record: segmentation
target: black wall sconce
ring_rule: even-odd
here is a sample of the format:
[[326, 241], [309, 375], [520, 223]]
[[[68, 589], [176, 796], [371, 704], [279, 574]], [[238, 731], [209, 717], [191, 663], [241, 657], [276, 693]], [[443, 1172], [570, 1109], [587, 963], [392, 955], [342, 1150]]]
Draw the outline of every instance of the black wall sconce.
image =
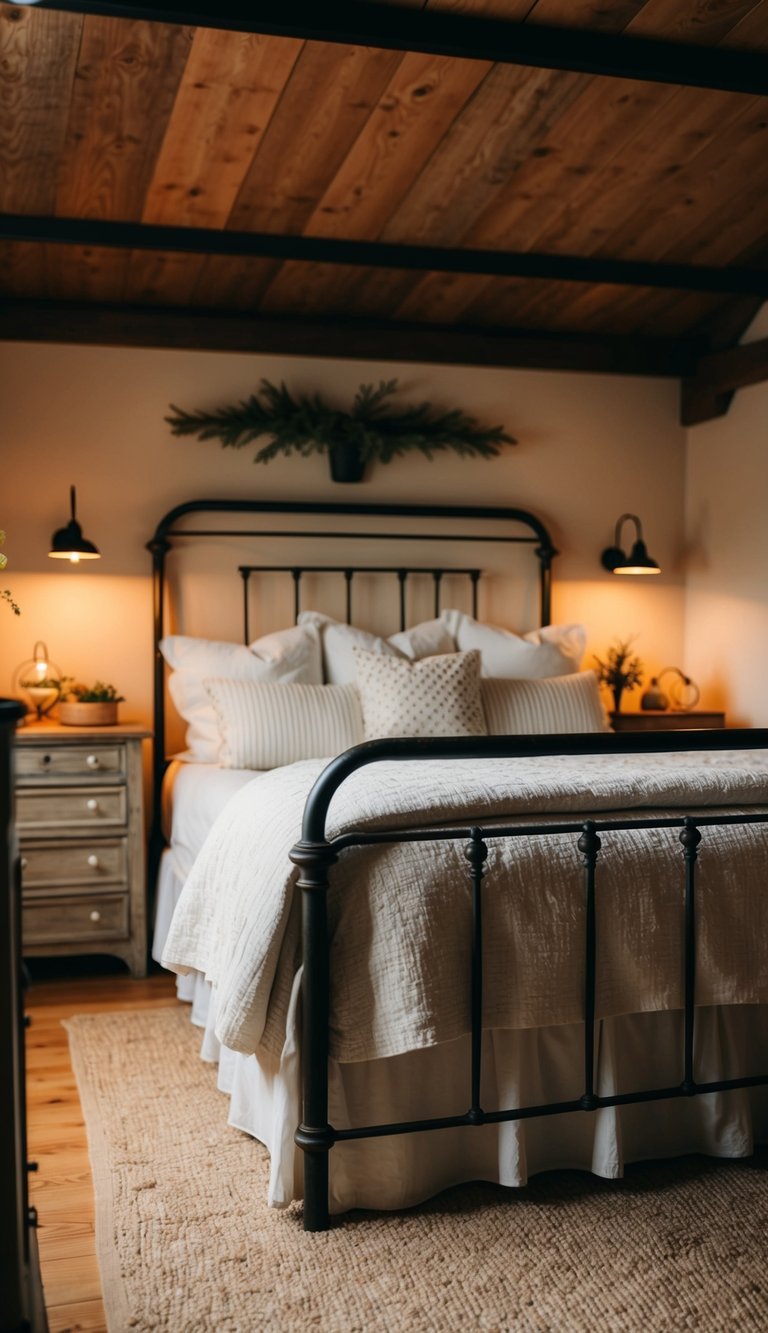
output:
[[83, 536], [81, 527], [76, 519], [76, 491], [73, 484], [70, 488], [71, 517], [68, 524], [54, 532], [49, 553], [49, 558], [66, 559], [73, 563], [78, 563], [82, 560], [99, 559], [101, 554], [97, 547]]
[[[615, 532], [614, 545], [605, 549], [602, 553], [601, 560], [603, 567], [614, 574], [637, 575], [659, 574], [661, 570], [657, 562], [649, 555], [643, 539], [641, 523], [637, 515], [625, 513], [617, 520]], [[621, 529], [626, 520], [635, 523], [635, 541], [627, 555], [621, 545]]]

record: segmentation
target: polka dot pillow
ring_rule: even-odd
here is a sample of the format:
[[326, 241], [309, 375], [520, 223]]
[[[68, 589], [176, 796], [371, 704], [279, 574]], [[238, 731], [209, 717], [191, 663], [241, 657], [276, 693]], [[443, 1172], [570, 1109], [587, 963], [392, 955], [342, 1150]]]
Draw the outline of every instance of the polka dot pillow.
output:
[[368, 652], [355, 646], [353, 651], [357, 667], [357, 680], [362, 708], [365, 738], [462, 736], [487, 734], [480, 692], [480, 674], [481, 656], [477, 650], [426, 657], [414, 662]]

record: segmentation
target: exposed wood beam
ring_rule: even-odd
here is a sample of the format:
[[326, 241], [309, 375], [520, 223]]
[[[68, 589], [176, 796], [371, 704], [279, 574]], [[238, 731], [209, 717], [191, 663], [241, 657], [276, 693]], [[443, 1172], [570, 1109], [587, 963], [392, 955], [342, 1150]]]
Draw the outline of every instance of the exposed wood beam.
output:
[[704, 355], [699, 361], [696, 374], [698, 378], [706, 379], [714, 393], [737, 389], [762, 382], [768, 379], [768, 338]]
[[0, 213], [0, 239], [85, 246], [297, 261], [325, 264], [511, 277], [723, 293], [746, 293], [768, 298], [768, 269], [718, 267], [632, 261], [570, 255], [398, 244], [306, 236], [118, 222], [82, 218], [36, 217]]
[[692, 375], [702, 349], [700, 343], [650, 337], [544, 334], [529, 331], [378, 322], [365, 320], [309, 319], [222, 314], [197, 310], [12, 300], [0, 300], [0, 340], [266, 353], [313, 357], [507, 367], [662, 377]]
[[346, 0], [326, 6], [314, 0], [277, 0], [256, 4], [248, 0], [168, 0], [161, 3], [112, 3], [108, 0], [44, 0], [40, 7], [125, 18], [149, 20], [353, 45], [360, 45], [506, 63], [762, 95], [768, 93], [768, 68], [762, 53], [536, 24], [524, 24], [448, 11]]
[[706, 354], [700, 358], [694, 375], [683, 379], [681, 405], [682, 425], [693, 425], [725, 415], [737, 389], [768, 380], [768, 338]]
[[718, 393], [711, 391], [706, 382], [695, 376], [682, 377], [680, 395], [680, 417], [681, 425], [688, 427], [726, 416], [733, 398], [733, 392]]

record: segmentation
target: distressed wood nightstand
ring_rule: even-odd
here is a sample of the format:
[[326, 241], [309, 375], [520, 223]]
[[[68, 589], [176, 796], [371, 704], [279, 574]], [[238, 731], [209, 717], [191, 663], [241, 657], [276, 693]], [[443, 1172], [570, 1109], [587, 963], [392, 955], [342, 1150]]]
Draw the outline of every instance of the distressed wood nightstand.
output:
[[698, 710], [684, 711], [665, 710], [665, 711], [648, 710], [642, 711], [610, 714], [611, 727], [617, 732], [639, 732], [684, 729], [720, 729], [725, 727], [725, 716], [723, 712]]
[[15, 737], [16, 821], [22, 860], [22, 921], [23, 953], [34, 957], [105, 953], [123, 958], [135, 978], [147, 975], [146, 881], [142, 791], [141, 744], [151, 734], [138, 725], [129, 724], [106, 727], [70, 727], [46, 720], [21, 727]]

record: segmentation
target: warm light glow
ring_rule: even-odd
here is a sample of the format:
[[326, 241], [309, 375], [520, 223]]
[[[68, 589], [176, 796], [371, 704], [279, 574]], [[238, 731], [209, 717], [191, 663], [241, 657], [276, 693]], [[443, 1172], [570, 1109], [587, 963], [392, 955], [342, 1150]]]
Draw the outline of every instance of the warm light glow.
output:
[[616, 574], [641, 575], [658, 575], [661, 571], [659, 567], [642, 566], [627, 565], [615, 567], [612, 572]]
[[100, 558], [98, 553], [94, 553], [82, 551], [48, 551], [49, 558], [68, 560], [72, 563], [78, 563], [84, 560], [92, 560]]

